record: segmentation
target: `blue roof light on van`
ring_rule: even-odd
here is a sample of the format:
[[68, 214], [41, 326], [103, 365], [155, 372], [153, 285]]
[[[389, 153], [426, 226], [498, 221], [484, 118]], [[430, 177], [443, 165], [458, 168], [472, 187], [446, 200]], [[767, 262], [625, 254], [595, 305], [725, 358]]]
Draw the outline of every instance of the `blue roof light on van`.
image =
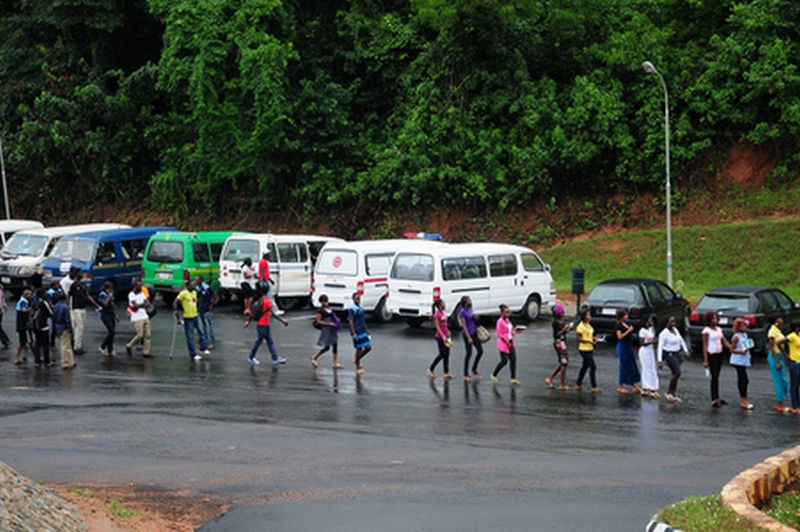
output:
[[412, 232], [405, 232], [403, 235], [404, 238], [409, 239], [423, 239], [428, 240], [443, 241], [443, 234], [420, 232], [416, 233]]

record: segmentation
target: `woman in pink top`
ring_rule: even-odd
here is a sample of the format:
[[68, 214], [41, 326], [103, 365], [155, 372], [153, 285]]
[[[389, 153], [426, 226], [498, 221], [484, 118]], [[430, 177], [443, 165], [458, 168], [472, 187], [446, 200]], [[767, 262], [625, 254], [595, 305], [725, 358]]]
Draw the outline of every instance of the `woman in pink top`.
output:
[[723, 346], [731, 349], [730, 343], [725, 339], [721, 329], [718, 326], [718, 316], [712, 311], [708, 311], [704, 316], [705, 327], [702, 331], [703, 356], [704, 356], [703, 366], [709, 370], [710, 374], [710, 389], [712, 401], [711, 402], [712, 407], [717, 408], [728, 403], [719, 397], [719, 376], [722, 365], [722, 356]]
[[449, 370], [449, 361], [450, 349], [452, 343], [447, 323], [447, 317], [445, 313], [445, 302], [441, 299], [437, 299], [433, 304], [433, 320], [436, 330], [435, 337], [438, 347], [438, 354], [434, 359], [427, 370], [428, 375], [432, 378], [436, 377], [434, 370], [440, 361], [442, 361], [444, 369], [443, 379], [447, 380], [452, 379], [452, 375]]
[[511, 379], [510, 381], [513, 386], [521, 383], [516, 377], [516, 347], [514, 341], [515, 331], [510, 319], [510, 309], [505, 305], [500, 305], [501, 315], [496, 324], [497, 346], [501, 359], [495, 368], [492, 374], [492, 382], [496, 384], [498, 381], [497, 375], [501, 369], [510, 363]]

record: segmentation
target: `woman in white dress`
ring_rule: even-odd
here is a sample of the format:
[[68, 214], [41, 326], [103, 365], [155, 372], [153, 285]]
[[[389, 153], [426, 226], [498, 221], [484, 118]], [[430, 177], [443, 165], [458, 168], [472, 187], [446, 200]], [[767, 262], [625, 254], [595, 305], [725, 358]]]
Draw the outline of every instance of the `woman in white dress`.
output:
[[659, 388], [654, 346], [656, 342], [655, 327], [656, 319], [656, 315], [651, 315], [646, 320], [643, 327], [639, 331], [639, 346], [638, 356], [641, 369], [641, 395], [656, 399], [659, 399], [658, 386]]

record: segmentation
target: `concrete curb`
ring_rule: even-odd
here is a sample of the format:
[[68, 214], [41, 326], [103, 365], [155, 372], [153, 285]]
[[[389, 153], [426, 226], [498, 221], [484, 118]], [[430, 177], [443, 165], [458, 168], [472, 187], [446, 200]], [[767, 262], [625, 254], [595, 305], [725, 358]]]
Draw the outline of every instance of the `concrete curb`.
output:
[[645, 532], [682, 532], [680, 529], [674, 528], [664, 523], [657, 521], [657, 516], [654, 516], [645, 528]]
[[737, 514], [752, 521], [766, 530], [777, 532], [791, 532], [796, 530], [770, 517], [758, 509], [773, 494], [783, 493], [787, 488], [797, 480], [800, 473], [800, 445], [767, 459], [737, 475], [723, 487], [721, 494], [722, 502]]

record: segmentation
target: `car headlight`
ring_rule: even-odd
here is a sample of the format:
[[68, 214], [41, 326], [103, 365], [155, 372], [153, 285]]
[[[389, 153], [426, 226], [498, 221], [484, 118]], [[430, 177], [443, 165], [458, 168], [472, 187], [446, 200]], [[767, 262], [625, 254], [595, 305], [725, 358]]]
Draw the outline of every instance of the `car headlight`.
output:
[[33, 275], [37, 272], [36, 271], [35, 267], [29, 266], [21, 266], [23, 267], [19, 267], [17, 274], [24, 277]]

